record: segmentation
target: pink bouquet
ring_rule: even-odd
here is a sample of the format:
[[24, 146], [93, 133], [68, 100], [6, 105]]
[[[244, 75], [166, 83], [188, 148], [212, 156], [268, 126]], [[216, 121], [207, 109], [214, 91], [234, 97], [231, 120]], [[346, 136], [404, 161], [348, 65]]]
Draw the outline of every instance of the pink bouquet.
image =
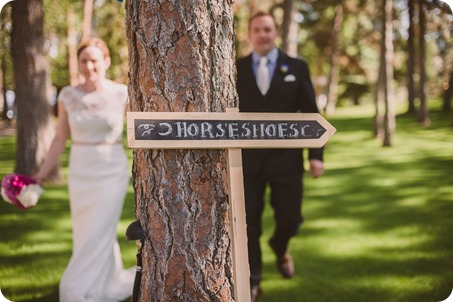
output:
[[26, 175], [17, 174], [13, 173], [8, 175], [3, 178], [1, 185], [1, 195], [5, 201], [18, 207], [22, 209], [26, 209], [35, 206], [37, 203], [41, 194], [43, 193], [43, 189], [32, 178]]

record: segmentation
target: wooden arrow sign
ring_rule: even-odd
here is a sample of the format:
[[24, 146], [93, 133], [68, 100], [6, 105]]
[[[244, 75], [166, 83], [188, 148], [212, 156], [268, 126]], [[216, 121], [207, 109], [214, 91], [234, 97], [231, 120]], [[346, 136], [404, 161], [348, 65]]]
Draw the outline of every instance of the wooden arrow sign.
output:
[[296, 148], [309, 147], [313, 148], [322, 147], [336, 131], [320, 114], [292, 113], [239, 113], [237, 108], [228, 108], [226, 113], [174, 112], [127, 112], [127, 131], [128, 147], [133, 148], [160, 149], [228, 149], [228, 174], [231, 226], [231, 238], [232, 244], [234, 285], [236, 301], [243, 302], [250, 302], [249, 272], [243, 180], [241, 148]]
[[132, 148], [163, 149], [213, 149], [236, 148], [284, 148], [307, 147], [314, 148], [323, 146], [336, 131], [320, 114], [310, 113], [240, 113], [236, 112], [218, 113], [182, 112], [128, 112], [127, 117], [127, 127], [128, 147]]

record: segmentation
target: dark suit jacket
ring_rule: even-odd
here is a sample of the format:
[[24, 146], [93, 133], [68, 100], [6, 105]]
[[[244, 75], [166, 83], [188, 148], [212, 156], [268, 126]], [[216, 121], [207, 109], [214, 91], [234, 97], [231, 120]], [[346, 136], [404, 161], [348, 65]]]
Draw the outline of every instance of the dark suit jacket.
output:
[[[318, 113], [314, 91], [309, 72], [308, 66], [306, 62], [300, 59], [291, 58], [284, 53], [279, 51], [276, 68], [269, 90], [265, 96], [261, 95], [257, 85], [253, 72], [251, 55], [243, 58], [237, 61], [237, 89], [239, 97], [239, 106], [240, 112], [293, 112]], [[268, 173], [276, 175], [298, 175], [302, 174], [303, 168], [303, 154], [302, 149], [243, 149], [243, 164], [244, 174]], [[322, 160], [323, 156], [323, 151], [321, 147], [318, 149], [309, 149], [309, 158]]]

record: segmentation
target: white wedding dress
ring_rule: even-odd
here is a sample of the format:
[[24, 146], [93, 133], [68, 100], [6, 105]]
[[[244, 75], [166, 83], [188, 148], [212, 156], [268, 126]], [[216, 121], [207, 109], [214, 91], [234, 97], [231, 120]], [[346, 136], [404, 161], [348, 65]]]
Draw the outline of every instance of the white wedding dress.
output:
[[68, 117], [72, 142], [69, 162], [68, 183], [73, 234], [73, 253], [60, 282], [60, 302], [106, 302], [121, 301], [129, 297], [132, 293], [135, 272], [134, 268], [125, 270], [122, 263], [117, 237], [117, 228], [129, 182], [128, 160], [121, 141], [123, 126], [124, 108], [127, 97], [126, 86], [106, 80], [103, 91], [87, 93], [70, 86], [63, 88], [59, 96], [59, 104], [65, 106]]

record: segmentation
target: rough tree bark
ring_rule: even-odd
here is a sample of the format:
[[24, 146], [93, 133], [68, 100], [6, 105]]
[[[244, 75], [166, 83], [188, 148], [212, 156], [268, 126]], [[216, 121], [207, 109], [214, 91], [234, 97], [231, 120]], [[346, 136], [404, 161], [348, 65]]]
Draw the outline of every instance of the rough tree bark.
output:
[[[226, 152], [221, 150], [135, 150], [133, 157], [133, 178], [136, 200], [136, 217], [144, 228], [145, 236], [143, 248], [143, 273], [140, 289], [140, 301], [235, 301], [234, 295], [228, 202]], [[237, 107], [237, 96], [235, 88], [234, 42], [232, 1], [130, 1], [126, 3], [126, 18], [130, 63], [129, 97], [132, 111], [179, 112], [223, 112], [228, 107]]]
[[[47, 68], [48, 64], [44, 48], [43, 17], [43, 5], [42, 0], [23, 0], [12, 2], [12, 22], [13, 26], [11, 36], [15, 86], [16, 90], [17, 120], [16, 172], [26, 174], [33, 174], [46, 155], [48, 148], [55, 133], [55, 126], [51, 118], [51, 112], [47, 94], [48, 80]], [[58, 166], [49, 174], [49, 178], [58, 180], [60, 176]]]

